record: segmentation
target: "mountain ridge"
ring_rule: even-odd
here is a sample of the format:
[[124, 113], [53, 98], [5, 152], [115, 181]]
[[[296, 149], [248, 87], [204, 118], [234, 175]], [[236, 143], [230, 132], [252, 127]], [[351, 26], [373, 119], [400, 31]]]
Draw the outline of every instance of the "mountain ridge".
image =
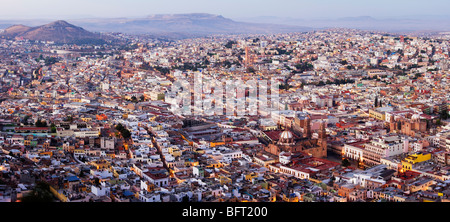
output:
[[99, 34], [87, 31], [81, 27], [71, 24], [63, 20], [59, 20], [46, 24], [32, 27], [21, 25], [14, 25], [7, 28], [0, 35], [7, 38], [22, 38], [34, 41], [52, 41], [58, 43], [71, 43], [88, 40], [99, 40], [102, 38]]
[[299, 32], [310, 31], [311, 27], [273, 24], [238, 22], [220, 15], [204, 13], [185, 13], [183, 14], [155, 14], [140, 18], [122, 18], [100, 19], [88, 19], [70, 20], [71, 23], [84, 27], [89, 30], [93, 30], [101, 32], [119, 32], [131, 34], [149, 34], [172, 33], [184, 33], [190, 36], [201, 36], [215, 34], [267, 34], [276, 33]]

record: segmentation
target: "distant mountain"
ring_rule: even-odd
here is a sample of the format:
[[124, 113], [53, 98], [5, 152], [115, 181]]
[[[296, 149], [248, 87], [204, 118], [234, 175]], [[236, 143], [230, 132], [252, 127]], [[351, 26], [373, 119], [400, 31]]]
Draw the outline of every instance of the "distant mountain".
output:
[[358, 17], [344, 17], [336, 19], [338, 21], [359, 21], [357, 22], [364, 21], [364, 22], [371, 21], [376, 21], [376, 19], [372, 17], [368, 16], [360, 16]]
[[273, 23], [287, 25], [312, 27], [314, 29], [339, 28], [351, 28], [365, 30], [381, 31], [406, 33], [420, 31], [450, 31], [450, 16], [426, 16], [418, 15], [416, 16], [402, 16], [394, 17], [376, 18], [369, 16], [343, 17], [339, 18], [310, 18], [306, 19], [283, 17], [253, 17], [239, 18], [238, 21], [253, 22], [259, 20], [266, 23]]
[[0, 33], [0, 35], [7, 37], [13, 37], [18, 36], [25, 33], [26, 32], [31, 29], [31, 27], [22, 25], [14, 25], [10, 27], [6, 29], [5, 29], [3, 33]]
[[17, 37], [31, 40], [46, 41], [53, 41], [57, 43], [79, 43], [91, 41], [102, 41], [100, 34], [90, 32], [80, 27], [70, 24], [65, 21], [59, 20], [51, 23], [39, 26], [34, 27], [30, 27], [22, 25], [14, 25], [4, 30], [0, 35], [9, 38], [13, 38]]
[[133, 34], [162, 34], [169, 35], [172, 33], [183, 34], [189, 36], [202, 36], [212, 34], [265, 34], [276, 33], [299, 32], [308, 31], [312, 29], [308, 27], [288, 25], [237, 22], [219, 15], [215, 15], [203, 13], [194, 13], [190, 14], [165, 14], [151, 15], [145, 18], [131, 19], [126, 18], [104, 19], [89, 19], [71, 20], [72, 23], [85, 27], [88, 30], [93, 30], [103, 32], [119, 32]]

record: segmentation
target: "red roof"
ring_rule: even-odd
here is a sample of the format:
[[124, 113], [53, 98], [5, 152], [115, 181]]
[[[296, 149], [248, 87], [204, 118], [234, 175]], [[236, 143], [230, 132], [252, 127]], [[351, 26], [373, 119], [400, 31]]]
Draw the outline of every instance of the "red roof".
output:
[[49, 127], [16, 127], [15, 130], [49, 130]]
[[[272, 141], [278, 141], [282, 132], [284, 131], [280, 130], [274, 130], [272, 131], [263, 131], [263, 133], [267, 135]], [[293, 133], [294, 139], [298, 139], [298, 136]]]

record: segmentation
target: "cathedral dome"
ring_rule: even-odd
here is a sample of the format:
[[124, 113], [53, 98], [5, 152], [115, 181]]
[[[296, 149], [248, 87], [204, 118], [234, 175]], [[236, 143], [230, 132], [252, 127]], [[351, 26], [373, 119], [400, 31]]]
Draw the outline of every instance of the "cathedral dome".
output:
[[289, 130], [287, 130], [283, 131], [280, 135], [280, 139], [286, 140], [287, 139], [292, 139], [293, 137], [292, 131], [291, 133]]
[[283, 131], [280, 135], [280, 136], [278, 144], [283, 145], [293, 145], [294, 143], [294, 137], [291, 131], [287, 130]]

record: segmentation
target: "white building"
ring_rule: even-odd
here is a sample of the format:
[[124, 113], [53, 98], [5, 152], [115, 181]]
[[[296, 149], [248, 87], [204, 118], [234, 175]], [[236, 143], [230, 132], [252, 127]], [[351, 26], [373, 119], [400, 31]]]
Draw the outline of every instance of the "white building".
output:
[[110, 194], [110, 187], [106, 185], [105, 181], [104, 183], [103, 181], [100, 186], [91, 185], [91, 193], [95, 194], [97, 196], [109, 196]]

